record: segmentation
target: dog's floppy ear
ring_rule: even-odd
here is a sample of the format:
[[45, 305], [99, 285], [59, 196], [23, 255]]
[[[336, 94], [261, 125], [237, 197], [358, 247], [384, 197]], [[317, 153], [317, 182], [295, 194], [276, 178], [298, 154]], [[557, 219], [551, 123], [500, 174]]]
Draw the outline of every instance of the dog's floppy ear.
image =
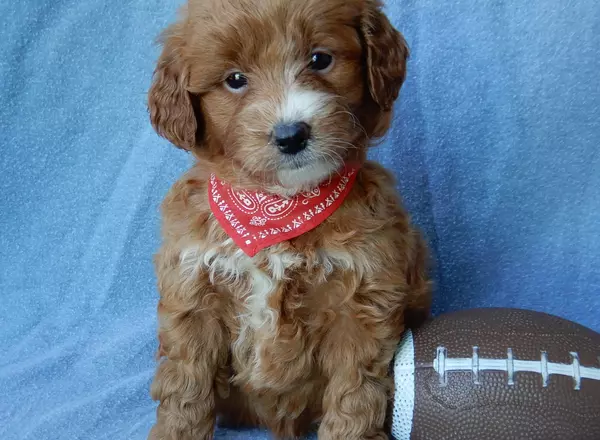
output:
[[409, 50], [403, 36], [392, 25], [381, 9], [382, 5], [380, 0], [367, 0], [361, 23], [361, 30], [366, 52], [367, 76], [370, 94], [382, 110], [387, 111], [391, 110], [405, 78], [406, 70], [406, 62], [409, 55]]
[[176, 24], [167, 29], [162, 35], [160, 40], [164, 46], [158, 61], [153, 80], [148, 96], [148, 105], [151, 122], [158, 134], [167, 139], [177, 147], [188, 150], [192, 149], [196, 143], [200, 122], [192, 101], [192, 97], [186, 88], [189, 74], [183, 60], [183, 50], [184, 42], [181, 32], [180, 26]]

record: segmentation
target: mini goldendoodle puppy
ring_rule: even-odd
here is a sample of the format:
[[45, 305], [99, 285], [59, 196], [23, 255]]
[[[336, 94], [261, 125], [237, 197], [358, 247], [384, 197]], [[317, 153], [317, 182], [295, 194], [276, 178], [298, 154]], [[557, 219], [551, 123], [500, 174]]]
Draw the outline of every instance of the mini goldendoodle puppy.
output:
[[320, 440], [388, 439], [384, 429], [387, 405], [392, 389], [389, 366], [406, 324], [429, 314], [429, 287], [425, 272], [425, 247], [400, 205], [392, 176], [379, 165], [366, 160], [368, 147], [388, 130], [394, 103], [404, 79], [408, 50], [401, 34], [392, 27], [377, 0], [190, 0], [176, 23], [163, 34], [164, 47], [149, 94], [151, 120], [158, 133], [195, 156], [198, 163], [174, 185], [163, 204], [163, 244], [155, 259], [159, 285], [159, 364], [151, 391], [158, 402], [157, 422], [149, 436], [154, 439], [212, 440], [217, 417], [225, 424], [266, 426], [279, 438], [297, 438], [316, 426]]

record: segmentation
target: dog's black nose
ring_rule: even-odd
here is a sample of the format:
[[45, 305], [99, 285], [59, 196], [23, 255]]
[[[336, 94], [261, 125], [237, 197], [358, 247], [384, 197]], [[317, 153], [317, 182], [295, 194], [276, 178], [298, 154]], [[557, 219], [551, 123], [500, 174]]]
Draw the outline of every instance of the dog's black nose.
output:
[[311, 129], [309, 125], [303, 122], [296, 122], [298, 123], [284, 124], [277, 124], [274, 129], [273, 134], [274, 142], [282, 153], [291, 155], [299, 153], [306, 148], [308, 141], [310, 137]]

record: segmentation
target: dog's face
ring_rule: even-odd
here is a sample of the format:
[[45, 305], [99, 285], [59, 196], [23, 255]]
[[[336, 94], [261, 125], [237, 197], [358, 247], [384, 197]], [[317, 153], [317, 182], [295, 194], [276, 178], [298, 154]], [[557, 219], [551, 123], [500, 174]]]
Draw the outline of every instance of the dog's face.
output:
[[338, 170], [345, 160], [361, 160], [369, 138], [383, 134], [388, 127], [390, 110], [404, 78], [407, 49], [402, 37], [389, 23], [376, 0], [190, 0], [180, 21], [167, 30], [164, 41], [165, 45], [150, 92], [149, 103], [152, 121], [158, 132], [181, 148], [190, 149], [259, 182], [268, 187], [279, 186], [295, 191], [317, 183]]

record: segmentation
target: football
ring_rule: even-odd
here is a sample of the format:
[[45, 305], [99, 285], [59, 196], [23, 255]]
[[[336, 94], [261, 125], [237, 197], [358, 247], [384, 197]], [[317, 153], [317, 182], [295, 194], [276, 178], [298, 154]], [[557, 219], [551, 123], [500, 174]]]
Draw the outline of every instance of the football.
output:
[[405, 333], [393, 363], [395, 394], [391, 412], [392, 438], [399, 440], [600, 440], [600, 334], [575, 323], [543, 313], [512, 309], [474, 309], [447, 314], [433, 319], [420, 328]]

